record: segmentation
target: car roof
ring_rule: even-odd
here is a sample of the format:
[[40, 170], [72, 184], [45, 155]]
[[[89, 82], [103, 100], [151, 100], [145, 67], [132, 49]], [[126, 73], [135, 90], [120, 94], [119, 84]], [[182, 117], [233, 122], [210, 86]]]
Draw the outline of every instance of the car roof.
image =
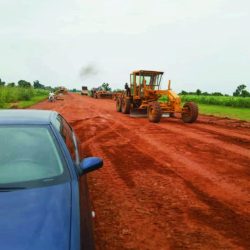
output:
[[12, 109], [14, 110], [0, 110], [0, 124], [50, 124], [52, 121], [58, 114], [57, 112], [48, 110], [31, 110], [33, 109], [25, 110], [16, 110]]

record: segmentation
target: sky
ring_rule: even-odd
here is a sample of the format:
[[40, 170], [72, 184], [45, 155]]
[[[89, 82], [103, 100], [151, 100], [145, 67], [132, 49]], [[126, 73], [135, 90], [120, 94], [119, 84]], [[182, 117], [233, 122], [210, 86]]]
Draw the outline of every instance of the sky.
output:
[[125, 82], [129, 82], [129, 75], [132, 71], [141, 69], [165, 71], [161, 88], [166, 88], [168, 79], [172, 80], [172, 89], [178, 92], [182, 90], [193, 91], [200, 89], [204, 91], [232, 94], [238, 85], [245, 84], [250, 89], [250, 1], [244, 0], [109, 0], [0, 0], [0, 78], [7, 82], [16, 82], [21, 79], [32, 82], [38, 79], [43, 85], [60, 86], [80, 89], [82, 85], [86, 85], [90, 88], [98, 86], [107, 81], [113, 89], [123, 88]]

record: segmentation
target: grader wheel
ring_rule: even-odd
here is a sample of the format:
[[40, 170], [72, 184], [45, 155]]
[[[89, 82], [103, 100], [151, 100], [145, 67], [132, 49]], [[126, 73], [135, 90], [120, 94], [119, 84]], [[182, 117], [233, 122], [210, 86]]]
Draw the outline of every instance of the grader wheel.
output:
[[116, 102], [116, 108], [117, 112], [121, 112], [122, 110], [122, 105], [121, 98], [119, 97], [117, 97]]
[[149, 105], [148, 110], [148, 117], [150, 122], [158, 123], [160, 121], [162, 114], [161, 108], [159, 103], [157, 102], [153, 102]]
[[182, 115], [182, 120], [186, 123], [191, 123], [195, 122], [198, 116], [198, 107], [196, 103], [192, 102], [189, 102], [185, 103], [183, 107], [187, 112], [183, 112]]
[[131, 105], [130, 99], [123, 98], [122, 101], [121, 110], [122, 108], [122, 113], [127, 114], [131, 113], [130, 112], [130, 103]]

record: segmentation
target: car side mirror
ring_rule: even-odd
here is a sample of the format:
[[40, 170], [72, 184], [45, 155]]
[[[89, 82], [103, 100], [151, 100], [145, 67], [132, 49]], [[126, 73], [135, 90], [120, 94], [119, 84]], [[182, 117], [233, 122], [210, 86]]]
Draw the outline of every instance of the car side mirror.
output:
[[103, 164], [103, 160], [101, 158], [95, 157], [88, 157], [84, 159], [83, 159], [80, 164], [80, 174], [82, 175], [95, 170], [101, 168]]

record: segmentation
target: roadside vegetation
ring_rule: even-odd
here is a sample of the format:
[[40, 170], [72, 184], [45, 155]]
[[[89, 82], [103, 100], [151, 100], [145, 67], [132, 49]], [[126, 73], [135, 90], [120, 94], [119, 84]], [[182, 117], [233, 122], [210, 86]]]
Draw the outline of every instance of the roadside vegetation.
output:
[[[197, 88], [196, 92], [188, 92], [183, 90], [179, 94], [181, 98], [182, 103], [193, 101], [199, 104], [199, 112], [202, 114], [212, 115], [233, 118], [250, 121], [250, 93], [246, 89], [246, 85], [241, 84], [237, 87], [232, 96], [226, 95], [228, 94], [223, 95], [222, 93], [218, 92], [211, 93], [203, 92]], [[167, 97], [164, 96], [159, 100], [163, 102], [167, 101]]]
[[192, 101], [193, 101], [199, 104], [203, 104], [214, 105], [231, 107], [248, 108], [250, 108], [250, 97], [246, 97], [226, 96], [216, 96], [210, 95], [212, 96], [196, 95], [181, 95], [181, 99], [183, 102]]
[[199, 110], [200, 114], [212, 115], [222, 117], [226, 117], [230, 118], [243, 120], [250, 121], [250, 108], [243, 108], [224, 106], [215, 105], [199, 104]]
[[237, 87], [232, 96], [227, 95], [227, 94], [223, 95], [222, 93], [218, 92], [211, 93], [205, 92], [200, 91], [202, 90], [197, 89], [196, 92], [190, 92], [182, 91], [180, 94], [181, 98], [183, 102], [192, 101], [193, 101], [200, 104], [217, 105], [222, 106], [237, 107], [242, 108], [250, 108], [250, 93], [246, 89], [246, 85], [242, 84]]
[[33, 85], [27, 81], [21, 80], [17, 83], [17, 85], [14, 83], [9, 83], [7, 84], [0, 79], [0, 108], [24, 108], [30, 106], [47, 98], [49, 91], [52, 87], [46, 87], [43, 85], [38, 82], [40, 81], [34, 81]]

